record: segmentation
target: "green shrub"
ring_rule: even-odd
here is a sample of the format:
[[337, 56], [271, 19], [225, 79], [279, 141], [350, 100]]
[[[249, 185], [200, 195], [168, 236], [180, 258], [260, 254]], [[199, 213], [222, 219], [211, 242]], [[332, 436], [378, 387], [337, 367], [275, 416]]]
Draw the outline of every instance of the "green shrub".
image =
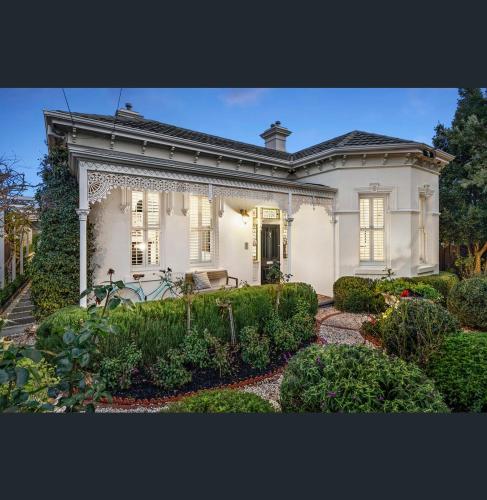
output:
[[187, 334], [183, 341], [182, 346], [185, 362], [197, 368], [204, 369], [211, 366], [210, 347], [208, 343], [208, 339], [207, 330], [202, 334], [195, 330], [193, 330]]
[[103, 358], [101, 361], [101, 376], [105, 381], [109, 389], [128, 389], [132, 383], [132, 375], [137, 368], [141, 360], [142, 356], [141, 351], [136, 347], [135, 343], [131, 343], [123, 348], [118, 357], [114, 358]]
[[309, 313], [306, 302], [302, 298], [298, 298], [296, 305], [296, 309], [293, 316], [289, 320], [289, 328], [298, 341], [301, 343], [308, 341], [315, 336], [315, 317]]
[[243, 328], [240, 333], [241, 351], [241, 357], [244, 362], [257, 369], [264, 369], [270, 364], [270, 345], [269, 338], [264, 335], [260, 335], [256, 327], [254, 326], [248, 326]]
[[438, 275], [416, 276], [417, 277], [407, 278], [408, 282], [409, 281], [417, 283], [423, 283], [431, 286], [437, 290], [441, 294], [443, 298], [441, 301], [442, 305], [446, 305], [449, 294], [454, 285], [458, 283], [459, 279], [457, 275], [453, 273], [443, 271]]
[[401, 300], [397, 306], [384, 318], [380, 322], [381, 341], [388, 354], [396, 355], [405, 360], [414, 362], [424, 367], [432, 353], [438, 349], [447, 334], [455, 332], [458, 327], [457, 321], [450, 315], [446, 309], [439, 305], [423, 299], [413, 299], [409, 300]]
[[[163, 301], [153, 301], [136, 304], [132, 309], [118, 308], [109, 314], [111, 322], [118, 329], [117, 333], [103, 339], [100, 348], [104, 356], [116, 358], [123, 347], [134, 341], [142, 353], [142, 364], [148, 368], [171, 349], [180, 348], [186, 334], [186, 314], [184, 301], [180, 299], [168, 299]], [[225, 342], [230, 339], [230, 329], [228, 318], [222, 316], [221, 311], [216, 302], [217, 298], [228, 298], [232, 304], [236, 332], [240, 332], [245, 326], [256, 325], [261, 332], [274, 310], [275, 290], [274, 284], [236, 289], [230, 292], [217, 292], [197, 295], [194, 300], [192, 310], [192, 330], [203, 332], [206, 328], [215, 337]], [[38, 331], [38, 348], [62, 346], [62, 335], [66, 326], [76, 329], [80, 320], [86, 319], [86, 312], [77, 307], [61, 309], [44, 320]], [[279, 309], [279, 318], [286, 322], [295, 312], [299, 300], [306, 304], [308, 313], [313, 316], [317, 309], [317, 296], [311, 286], [301, 283], [289, 283], [284, 286]]]
[[184, 399], [171, 405], [165, 412], [188, 413], [270, 413], [274, 412], [272, 405], [267, 401], [255, 394], [234, 390], [225, 389], [221, 390], [206, 391]]
[[177, 389], [192, 381], [192, 373], [186, 369], [184, 365], [184, 358], [181, 352], [175, 349], [170, 349], [164, 358], [159, 358], [152, 368], [151, 371], [152, 379], [155, 384], [165, 389]]
[[359, 313], [363, 312], [368, 313], [377, 313], [385, 310], [385, 301], [381, 294], [375, 291], [375, 282], [371, 279], [352, 276], [345, 276], [340, 278], [335, 282], [333, 287], [334, 299], [334, 304], [337, 309], [343, 311]]
[[448, 308], [451, 313], [454, 314], [463, 325], [484, 330], [487, 330], [487, 277], [474, 277], [459, 282], [453, 287], [448, 298]]
[[210, 366], [219, 372], [220, 377], [230, 374], [233, 368], [231, 352], [230, 351], [230, 345], [205, 331], [205, 341], [207, 342], [209, 349], [209, 355], [211, 360], [211, 364]]
[[399, 358], [390, 358], [380, 351], [363, 346], [335, 345], [324, 346], [313, 345], [301, 351], [292, 358], [285, 370], [280, 391], [281, 406], [284, 412], [448, 412], [447, 407], [432, 383], [416, 365], [407, 363]]
[[55, 313], [47, 317], [40, 325], [36, 333], [36, 349], [54, 352], [58, 352], [64, 349], [65, 345], [62, 339], [63, 334], [67, 328], [79, 331], [81, 325], [88, 317], [87, 311], [77, 306], [69, 306], [59, 310]]
[[297, 351], [300, 342], [298, 337], [294, 335], [294, 333], [291, 329], [290, 321], [283, 321], [278, 314], [272, 311], [268, 317], [263, 330], [264, 334], [270, 339], [273, 351], [277, 354]]
[[447, 404], [454, 411], [487, 412], [487, 333], [458, 333], [448, 336], [438, 352], [433, 355], [427, 367], [427, 373], [435, 382], [437, 388], [442, 393]]
[[416, 282], [403, 278], [399, 278], [391, 280], [381, 280], [376, 283], [376, 292], [386, 293], [398, 297], [407, 290], [423, 298], [437, 302], [443, 301], [444, 297], [437, 290], [437, 289], [430, 285], [422, 282]]

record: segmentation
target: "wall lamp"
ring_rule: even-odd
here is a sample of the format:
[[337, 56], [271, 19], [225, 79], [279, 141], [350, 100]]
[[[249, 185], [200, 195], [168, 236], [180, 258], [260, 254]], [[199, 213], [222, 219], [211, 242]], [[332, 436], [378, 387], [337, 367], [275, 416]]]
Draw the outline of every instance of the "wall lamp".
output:
[[246, 224], [248, 223], [249, 217], [250, 217], [247, 209], [240, 209], [240, 215], [241, 213], [243, 223]]

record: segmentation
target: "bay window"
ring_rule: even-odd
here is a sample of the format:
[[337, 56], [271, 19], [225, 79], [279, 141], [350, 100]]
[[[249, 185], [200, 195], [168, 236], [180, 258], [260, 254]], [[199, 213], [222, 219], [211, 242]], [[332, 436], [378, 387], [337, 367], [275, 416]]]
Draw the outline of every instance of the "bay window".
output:
[[385, 261], [385, 198], [382, 196], [364, 196], [359, 197], [360, 215], [360, 259], [361, 263], [378, 264], [383, 264]]

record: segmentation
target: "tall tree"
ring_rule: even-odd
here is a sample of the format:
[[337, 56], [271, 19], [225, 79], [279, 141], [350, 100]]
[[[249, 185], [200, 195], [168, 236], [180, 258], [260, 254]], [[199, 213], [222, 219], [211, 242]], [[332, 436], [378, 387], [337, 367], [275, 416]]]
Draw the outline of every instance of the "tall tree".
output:
[[482, 262], [487, 252], [487, 94], [479, 88], [460, 88], [456, 112], [450, 128], [440, 124], [436, 128], [433, 144], [438, 148], [455, 155], [455, 159], [445, 167], [440, 178], [440, 238], [442, 243], [453, 246], [459, 252], [461, 245], [467, 249], [472, 273], [482, 273]]

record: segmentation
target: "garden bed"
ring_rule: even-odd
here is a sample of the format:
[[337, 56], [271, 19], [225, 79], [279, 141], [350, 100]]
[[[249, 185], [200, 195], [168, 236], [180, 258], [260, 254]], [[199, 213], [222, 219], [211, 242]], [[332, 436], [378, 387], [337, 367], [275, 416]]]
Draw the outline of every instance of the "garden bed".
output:
[[[230, 375], [220, 377], [216, 370], [200, 370], [193, 373], [192, 381], [180, 389], [166, 390], [156, 386], [141, 372], [133, 377], [131, 388], [124, 390], [112, 391], [113, 403], [120, 405], [155, 404], [163, 404], [170, 401], [174, 401], [202, 390], [212, 389], [225, 387], [230, 388], [239, 388], [270, 378], [281, 372], [293, 354], [285, 353], [271, 359], [269, 366], [263, 370], [254, 369], [239, 360], [236, 362], [234, 372]], [[317, 341], [317, 336], [311, 340], [302, 344], [300, 350]]]

